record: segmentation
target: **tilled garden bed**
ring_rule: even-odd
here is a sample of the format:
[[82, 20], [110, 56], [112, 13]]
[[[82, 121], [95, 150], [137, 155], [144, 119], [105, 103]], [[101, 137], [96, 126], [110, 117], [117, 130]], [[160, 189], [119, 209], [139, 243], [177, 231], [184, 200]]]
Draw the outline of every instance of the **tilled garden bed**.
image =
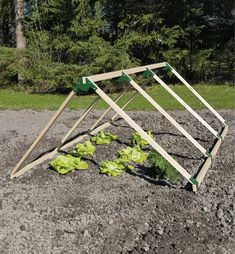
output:
[[[11, 180], [9, 176], [12, 169], [19, 160], [39, 132], [53, 113], [49, 111], [39, 112], [28, 110], [26, 111], [0, 111], [0, 118], [1, 125], [0, 130], [0, 250], [0, 254], [49, 253], [158, 253], [234, 253], [234, 161], [235, 127], [234, 110], [220, 110], [221, 115], [227, 120], [229, 127], [228, 133], [213, 164], [198, 193], [194, 194], [185, 188], [187, 182], [183, 180], [177, 185], [158, 179], [156, 173], [148, 164], [139, 165], [134, 172], [127, 172], [117, 177], [109, 177], [99, 173], [98, 166], [101, 161], [115, 158], [118, 150], [130, 145], [130, 135], [134, 132], [123, 120], [119, 120], [107, 130], [118, 135], [118, 139], [110, 144], [98, 146], [93, 158], [88, 160], [89, 170], [74, 171], [62, 176], [49, 168], [47, 162], [36, 167], [19, 178]], [[200, 152], [168, 122], [157, 112], [136, 111], [129, 114], [146, 130], [152, 130], [156, 141], [172, 155], [176, 157], [177, 161], [192, 174], [197, 172], [204, 160]], [[71, 127], [82, 111], [66, 111], [54, 127], [49, 132], [31, 158], [35, 158], [39, 155], [55, 146], [66, 131]], [[185, 111], [174, 111], [169, 113], [205, 147], [213, 146], [214, 137], [201, 124]], [[88, 119], [83, 122], [76, 134], [86, 131], [102, 112], [94, 111]], [[220, 129], [221, 125], [207, 110], [197, 111], [216, 129]]]

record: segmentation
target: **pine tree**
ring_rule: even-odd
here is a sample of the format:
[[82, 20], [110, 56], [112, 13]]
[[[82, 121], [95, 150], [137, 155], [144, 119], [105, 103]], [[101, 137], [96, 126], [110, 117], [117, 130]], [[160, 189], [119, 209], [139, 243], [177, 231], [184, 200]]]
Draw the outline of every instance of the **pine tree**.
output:
[[10, 46], [14, 46], [15, 36], [13, 33], [15, 24], [15, 15], [14, 0], [0, 0], [0, 45]]

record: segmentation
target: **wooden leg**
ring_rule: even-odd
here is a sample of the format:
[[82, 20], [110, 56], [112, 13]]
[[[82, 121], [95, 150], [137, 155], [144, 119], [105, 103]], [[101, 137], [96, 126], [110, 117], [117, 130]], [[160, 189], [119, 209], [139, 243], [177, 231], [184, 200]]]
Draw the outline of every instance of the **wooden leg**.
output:
[[[25, 173], [34, 167], [41, 164], [42, 163], [47, 160], [51, 159], [59, 153], [58, 150], [58, 148], [56, 148], [51, 152], [46, 154], [32, 162], [24, 167], [20, 170], [16, 172], [17, 173], [11, 175], [11, 179], [18, 177]], [[80, 136], [73, 140], [68, 143], [64, 144], [60, 149], [61, 151], [66, 149], [78, 143], [83, 139], [87, 138], [89, 136], [87, 134]], [[110, 126], [110, 123], [106, 123], [92, 131], [92, 135], [94, 135], [100, 131]]]
[[32, 152], [37, 145], [47, 132], [50, 128], [52, 125], [60, 115], [68, 103], [72, 98], [75, 94], [75, 93], [76, 92], [72, 91], [60, 107], [49, 121], [45, 127], [33, 143], [21, 159], [15, 167], [11, 173], [11, 177], [15, 176], [14, 175], [19, 169], [24, 162]]
[[156, 103], [156, 101], [151, 98], [139, 85], [132, 80], [131, 79], [130, 83], [143, 97], [149, 101], [152, 105], [176, 127], [191, 143], [203, 153], [203, 155], [208, 157], [206, 149], [199, 144], [187, 131], [166, 112], [160, 105]]
[[225, 125], [225, 121], [214, 109], [199, 93], [198, 95], [198, 92], [191, 86], [189, 84], [176, 70], [172, 69], [172, 73], [179, 78], [184, 85], [199, 99], [213, 114]]
[[100, 97], [97, 97], [85, 112], [78, 120], [73, 126], [67, 133], [61, 141], [59, 146], [58, 147], [59, 150], [60, 148], [66, 141], [74, 131], [80, 124], [89, 113], [95, 106], [96, 104], [100, 99]]
[[[110, 107], [108, 108], [107, 108], [95, 123], [94, 123], [90, 129], [91, 130], [93, 130], [102, 120], [108, 113], [112, 108]], [[117, 103], [120, 99], [127, 91], [126, 89], [125, 91], [124, 91], [115, 99], [115, 103]]]
[[228, 126], [226, 125], [223, 130], [221, 134], [222, 139], [217, 140], [217, 141], [213, 148], [211, 152], [211, 156], [213, 157], [208, 157], [206, 161], [205, 161], [196, 178], [198, 185], [197, 186], [193, 186], [193, 191], [197, 191], [203, 180], [207, 173], [207, 172], [213, 161], [213, 159], [217, 153], [220, 146], [222, 142], [222, 141], [226, 135], [228, 130]]
[[218, 138], [218, 132], [211, 127], [201, 116], [197, 113], [186, 103], [168, 86], [153, 72], [154, 74], [153, 78], [166, 90], [182, 105], [199, 121], [216, 137]]
[[179, 165], [177, 161], [172, 158], [167, 152], [150, 137], [142, 128], [125, 113], [121, 108], [104, 93], [93, 81], [94, 86], [96, 86], [96, 93], [109, 105], [122, 117], [125, 121], [147, 141], [148, 141], [151, 146], [158, 152], [173, 166], [179, 171], [179, 173], [183, 175], [189, 182], [193, 183], [192, 181], [192, 177], [183, 167]]
[[96, 134], [104, 129], [105, 129], [111, 125], [110, 122], [106, 122], [101, 125], [92, 130], [89, 134], [92, 135], [96, 135]]
[[32, 168], [53, 157], [57, 154], [57, 151], [55, 150], [51, 151], [53, 152], [48, 153], [45, 155], [44, 155], [38, 159], [34, 161], [22, 168], [18, 171], [13, 174], [11, 174], [11, 179], [15, 178], [20, 176]]
[[[127, 103], [122, 106], [121, 109], [124, 110], [127, 106], [127, 104], [128, 106], [130, 102], [135, 98], [138, 93], [139, 92], [135, 92], [127, 102]], [[114, 121], [118, 115], [117, 112], [111, 119], [111, 121]]]

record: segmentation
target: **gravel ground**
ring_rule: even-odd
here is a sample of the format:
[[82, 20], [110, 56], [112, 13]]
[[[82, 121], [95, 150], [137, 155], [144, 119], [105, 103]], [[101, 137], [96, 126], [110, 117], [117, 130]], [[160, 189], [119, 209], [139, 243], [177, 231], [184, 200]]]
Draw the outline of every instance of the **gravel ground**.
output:
[[[234, 230], [234, 155], [235, 123], [234, 110], [220, 110], [221, 115], [228, 121], [229, 131], [213, 164], [199, 191], [195, 194], [184, 188], [185, 182], [176, 187], [170, 185], [155, 178], [154, 172], [147, 167], [140, 167], [136, 173], [126, 173], [118, 177], [114, 178], [99, 174], [97, 165], [101, 160], [114, 158], [117, 150], [129, 144], [129, 136], [133, 132], [122, 119], [108, 129], [119, 135], [119, 140], [107, 146], [99, 146], [93, 160], [88, 161], [90, 168], [86, 171], [75, 171], [66, 175], [62, 176], [49, 169], [46, 162], [20, 177], [11, 181], [9, 176], [12, 169], [53, 113], [49, 111], [0, 111], [0, 118], [0, 223], [0, 254], [49, 253], [87, 253], [91, 254], [136, 253], [185, 253], [211, 253], [222, 254], [235, 253]], [[202, 155], [172, 126], [158, 113], [138, 111], [129, 113], [145, 130], [151, 129], [157, 141], [172, 154], [176, 156], [177, 160], [192, 174], [196, 173], [203, 161]], [[55, 146], [62, 136], [80, 115], [82, 111], [66, 111], [46, 137], [31, 158], [33, 158]], [[182, 111], [175, 111], [170, 113], [205, 147], [211, 147], [214, 139], [212, 135], [186, 112]], [[207, 111], [198, 111], [216, 129], [222, 128], [215, 118]], [[102, 112], [94, 111], [89, 119], [84, 122], [78, 132], [83, 132], [97, 117]]]

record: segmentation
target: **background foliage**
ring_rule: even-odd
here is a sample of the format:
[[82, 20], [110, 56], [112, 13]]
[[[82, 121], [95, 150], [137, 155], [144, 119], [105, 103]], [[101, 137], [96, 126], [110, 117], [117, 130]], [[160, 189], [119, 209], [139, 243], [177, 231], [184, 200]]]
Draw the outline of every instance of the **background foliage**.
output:
[[21, 76], [21, 85], [26, 89], [37, 92], [62, 91], [69, 87], [81, 76], [158, 62], [167, 61], [192, 82], [208, 81], [217, 82], [233, 80], [234, 60], [234, 2], [230, 0], [209, 0], [205, 1], [197, 0], [174, 0], [164, 1], [144, 0], [140, 1], [128, 0], [25, 0], [25, 18], [24, 23], [27, 40], [27, 48], [23, 50], [15, 50], [15, 13], [14, 0], [0, 0], [0, 87], [17, 83], [17, 77]]

